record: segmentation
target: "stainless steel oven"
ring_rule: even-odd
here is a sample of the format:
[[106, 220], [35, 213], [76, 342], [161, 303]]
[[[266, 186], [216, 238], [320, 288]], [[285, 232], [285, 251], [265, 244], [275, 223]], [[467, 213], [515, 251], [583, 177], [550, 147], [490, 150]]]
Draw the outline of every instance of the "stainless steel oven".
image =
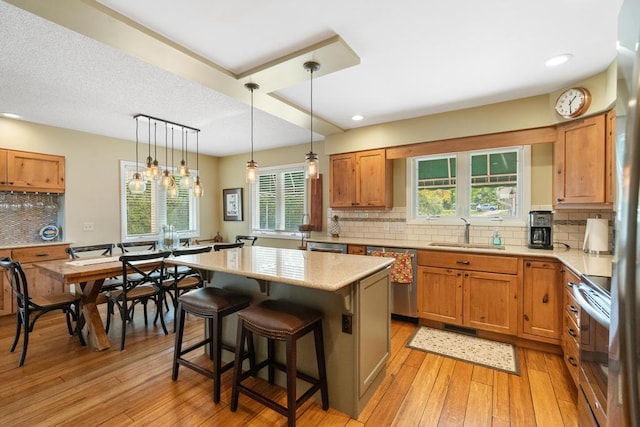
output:
[[609, 336], [609, 328], [611, 305], [611, 299], [610, 295], [611, 281], [609, 277], [583, 275], [579, 284], [573, 287], [573, 294], [581, 308], [580, 319], [580, 369], [578, 407], [580, 419], [579, 426], [607, 426], [608, 354]]

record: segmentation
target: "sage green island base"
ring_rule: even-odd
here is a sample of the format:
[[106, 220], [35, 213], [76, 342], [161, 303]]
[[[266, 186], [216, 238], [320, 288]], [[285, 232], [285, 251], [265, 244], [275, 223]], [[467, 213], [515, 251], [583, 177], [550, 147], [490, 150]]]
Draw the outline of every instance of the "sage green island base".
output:
[[[324, 314], [323, 327], [330, 406], [354, 418], [358, 416], [384, 377], [386, 363], [390, 354], [389, 266], [394, 260], [374, 257], [258, 247], [247, 247], [175, 258], [169, 262], [195, 267], [214, 272], [210, 285], [250, 295], [255, 303], [265, 299], [283, 299], [319, 310]], [[313, 334], [309, 334], [298, 341], [298, 370], [317, 377]], [[223, 341], [235, 343], [237, 320], [236, 314], [225, 318]], [[266, 340], [256, 339], [256, 349], [258, 361], [266, 356]], [[284, 344], [278, 342], [276, 353], [278, 359], [284, 363]], [[308, 383], [298, 380], [298, 396], [308, 388]], [[285, 386], [284, 374], [277, 371], [276, 383]], [[231, 360], [231, 356], [227, 354], [224, 359]], [[260, 374], [266, 376], [266, 369]], [[319, 392], [314, 398], [319, 400]]]

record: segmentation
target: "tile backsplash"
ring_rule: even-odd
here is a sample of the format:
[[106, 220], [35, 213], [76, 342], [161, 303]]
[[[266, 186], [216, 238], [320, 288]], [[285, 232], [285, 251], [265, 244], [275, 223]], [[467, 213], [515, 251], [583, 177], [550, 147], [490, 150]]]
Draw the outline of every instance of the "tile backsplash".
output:
[[[0, 246], [8, 246], [19, 244], [39, 243], [43, 242], [39, 234], [40, 230], [47, 225], [57, 225], [62, 231], [61, 222], [63, 207], [63, 197], [56, 194], [0, 192]], [[57, 240], [61, 239], [60, 235]]]
[[[423, 242], [462, 242], [464, 237], [464, 228], [462, 224], [456, 225], [406, 224], [406, 207], [396, 207], [390, 210], [356, 211], [328, 209], [326, 230], [333, 215], [339, 215], [340, 237], [354, 237]], [[609, 241], [611, 246], [613, 242], [613, 213], [609, 211], [592, 210], [576, 211], [554, 211], [553, 224], [553, 233], [554, 245], [564, 243], [575, 249], [582, 249], [587, 219], [598, 216], [609, 220]], [[496, 223], [496, 225], [486, 226], [474, 225], [470, 226], [470, 243], [487, 244], [496, 230], [500, 230], [505, 245], [526, 246], [528, 241], [527, 234], [527, 226], [506, 226]]]

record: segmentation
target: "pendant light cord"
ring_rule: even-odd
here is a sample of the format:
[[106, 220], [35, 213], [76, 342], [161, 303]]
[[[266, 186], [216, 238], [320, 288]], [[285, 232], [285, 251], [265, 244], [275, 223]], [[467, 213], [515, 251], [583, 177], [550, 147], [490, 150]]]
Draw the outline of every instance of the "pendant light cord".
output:
[[313, 68], [314, 67], [310, 68], [310, 152], [313, 153], [313, 76], [314, 70]]
[[138, 131], [139, 133], [138, 128], [139, 121], [137, 117], [136, 120], [136, 173], [138, 173], [138, 146], [139, 144]]
[[251, 160], [253, 163], [254, 157], [254, 91], [253, 87], [250, 89], [251, 93]]

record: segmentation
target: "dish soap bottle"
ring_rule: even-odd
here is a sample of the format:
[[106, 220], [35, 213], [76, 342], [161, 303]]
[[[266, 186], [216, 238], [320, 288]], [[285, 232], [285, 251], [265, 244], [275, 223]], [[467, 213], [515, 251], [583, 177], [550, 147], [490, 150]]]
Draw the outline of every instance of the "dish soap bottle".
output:
[[500, 233], [497, 229], [493, 234], [492, 239], [492, 244], [496, 246], [501, 246], [502, 244], [502, 238]]

